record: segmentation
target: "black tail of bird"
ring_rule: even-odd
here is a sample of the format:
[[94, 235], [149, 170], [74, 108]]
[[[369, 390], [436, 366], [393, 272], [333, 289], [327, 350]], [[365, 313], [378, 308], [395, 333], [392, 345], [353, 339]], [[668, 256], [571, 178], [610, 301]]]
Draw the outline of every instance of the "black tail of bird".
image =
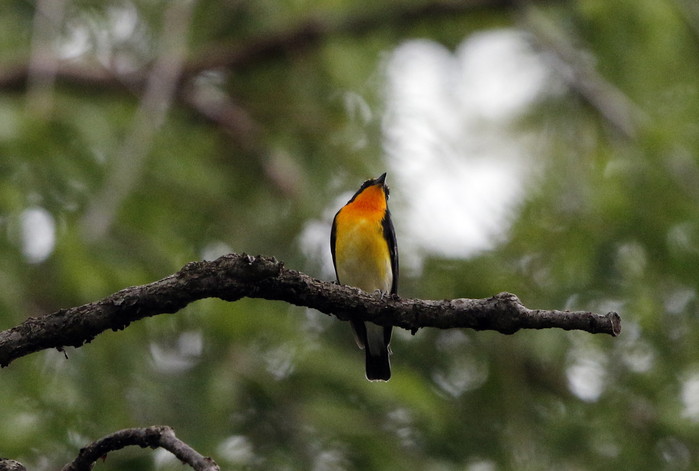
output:
[[382, 350], [378, 356], [372, 356], [368, 348], [365, 349], [366, 359], [366, 376], [369, 381], [387, 381], [391, 378], [391, 373], [388, 348]]

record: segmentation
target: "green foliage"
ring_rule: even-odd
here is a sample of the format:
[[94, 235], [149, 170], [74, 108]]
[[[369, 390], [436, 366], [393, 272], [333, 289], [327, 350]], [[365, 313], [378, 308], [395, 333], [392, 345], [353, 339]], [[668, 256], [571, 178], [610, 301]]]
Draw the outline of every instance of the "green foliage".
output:
[[[537, 25], [499, 5], [414, 17], [400, 14], [423, 3], [394, 1], [364, 9], [349, 1], [300, 2], [203, 0], [194, 3], [185, 63], [243, 50], [250, 55], [182, 80], [213, 97], [212, 103], [235, 105], [222, 122], [201, 111], [178, 89], [140, 164], [103, 233], [95, 232], [93, 205], [117, 196], [110, 179], [122, 159], [136, 159], [123, 151], [142, 103], [143, 80], [160, 51], [163, 17], [171, 2], [70, 2], [53, 35], [53, 52], [76, 48], [61, 64], [92, 72], [113, 66], [127, 75], [84, 83], [61, 71], [47, 90], [10, 75], [29, 66], [36, 13], [26, 1], [5, 1], [0, 8], [0, 129], [0, 319], [6, 329], [27, 318], [98, 299], [122, 288], [163, 278], [190, 261], [234, 251], [274, 255], [291, 267], [331, 280], [328, 233], [333, 212], [364, 178], [389, 170], [391, 204], [404, 264], [399, 292], [404, 296], [430, 298], [486, 297], [504, 290], [516, 293], [528, 307], [621, 312], [624, 330], [618, 339], [561, 331], [522, 332], [509, 336], [486, 332], [421, 330], [414, 336], [399, 330], [393, 338], [393, 380], [383, 385], [363, 379], [363, 354], [355, 348], [348, 325], [316, 312], [275, 302], [202, 300], [173, 315], [158, 316], [100, 336], [79, 349], [43, 352], [22, 358], [0, 372], [0, 451], [34, 469], [58, 469], [88, 442], [120, 428], [165, 424], [173, 426], [178, 436], [228, 469], [634, 470], [695, 469], [699, 463], [699, 323], [696, 282], [699, 277], [699, 88], [699, 25], [690, 1], [545, 2], [534, 11], [564, 33], [556, 37], [582, 52], [578, 63], [565, 65], [539, 42]], [[479, 121], [481, 131], [497, 125], [505, 141], [518, 142], [529, 169], [525, 192], [491, 246], [458, 258], [432, 253], [406, 232], [416, 188], [402, 183], [387, 136], [388, 56], [407, 40], [428, 39], [455, 50], [473, 34], [499, 28], [524, 28], [551, 69], [544, 94], [505, 124]], [[579, 86], [575, 67], [590, 70], [633, 103], [635, 134], [624, 137]], [[142, 449], [112, 453], [100, 469], [182, 469], [179, 463], [157, 459]], [[45, 254], [27, 248], [41, 227], [26, 223], [29, 214], [49, 215], [55, 239]], [[261, 50], [267, 40], [320, 23], [316, 36], [291, 35], [269, 53]], [[458, 148], [456, 161], [476, 164], [467, 144], [440, 141], [444, 155]], [[456, 164], [433, 155], [435, 168]], [[30, 104], [43, 95], [44, 112]]]

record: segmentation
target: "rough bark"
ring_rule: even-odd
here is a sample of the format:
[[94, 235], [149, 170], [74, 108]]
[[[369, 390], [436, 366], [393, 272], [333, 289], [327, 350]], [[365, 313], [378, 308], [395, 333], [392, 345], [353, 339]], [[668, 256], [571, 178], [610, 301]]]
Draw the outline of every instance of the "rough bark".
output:
[[90, 471], [93, 467], [94, 463], [101, 458], [105, 459], [109, 452], [119, 450], [128, 446], [139, 446], [143, 448], [163, 448], [169, 451], [183, 463], [187, 464], [197, 471], [220, 471], [219, 467], [210, 457], [205, 457], [176, 437], [173, 429], [168, 426], [153, 426], [144, 428], [133, 428], [121, 430], [108, 435], [82, 448], [75, 460], [65, 466], [62, 471]]
[[126, 288], [92, 303], [60, 310], [41, 317], [31, 317], [13, 328], [0, 332], [0, 365], [4, 367], [22, 356], [44, 349], [70, 346], [79, 347], [106, 330], [120, 330], [137, 320], [160, 314], [176, 312], [196, 300], [213, 297], [232, 302], [245, 297], [285, 301], [292, 304], [313, 308], [342, 320], [359, 319], [397, 326], [414, 332], [423, 327], [447, 328], [470, 328], [476, 330], [492, 330], [511, 335], [521, 329], [557, 328], [618, 335], [622, 328], [618, 313], [597, 314], [592, 312], [531, 309], [524, 307], [515, 294], [503, 293], [484, 299], [421, 300], [378, 295], [353, 288], [319, 280], [297, 271], [285, 268], [283, 263], [271, 257], [230, 254], [216, 260], [189, 263], [176, 273], [153, 283]]

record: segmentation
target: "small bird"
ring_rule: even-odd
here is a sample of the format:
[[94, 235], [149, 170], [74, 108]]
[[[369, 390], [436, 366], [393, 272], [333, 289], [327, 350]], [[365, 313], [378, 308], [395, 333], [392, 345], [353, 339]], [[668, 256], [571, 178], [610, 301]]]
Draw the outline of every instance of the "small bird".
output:
[[[381, 296], [388, 293], [397, 294], [399, 261], [395, 233], [387, 203], [390, 189], [385, 185], [386, 172], [377, 178], [365, 181], [348, 202], [336, 214], [333, 221], [331, 233], [331, 252], [338, 283], [353, 286], [369, 292], [380, 292]], [[365, 349], [366, 363], [366, 378], [371, 381], [388, 381], [391, 375], [389, 357], [390, 352], [389, 344], [392, 332], [392, 326], [382, 326], [369, 322], [350, 320], [359, 348]]]

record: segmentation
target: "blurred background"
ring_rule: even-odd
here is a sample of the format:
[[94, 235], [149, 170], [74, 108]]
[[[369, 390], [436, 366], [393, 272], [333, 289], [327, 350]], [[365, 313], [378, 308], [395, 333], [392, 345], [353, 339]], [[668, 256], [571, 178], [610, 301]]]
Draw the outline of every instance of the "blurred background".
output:
[[[699, 4], [693, 0], [498, 1], [398, 0], [362, 4], [345, 0], [4, 0], [0, 5], [0, 328], [7, 329], [30, 317], [96, 300], [122, 288], [161, 279], [191, 261], [237, 252], [275, 256], [291, 267], [325, 280], [334, 279], [328, 244], [332, 217], [364, 180], [387, 171], [401, 260], [400, 295], [424, 298], [483, 297], [510, 290], [531, 308], [619, 311], [624, 323], [620, 338], [554, 330], [520, 332], [512, 336], [463, 330], [394, 332], [392, 381], [377, 385], [364, 380], [362, 351], [357, 350], [348, 325], [324, 314], [279, 302], [202, 300], [174, 315], [160, 315], [102, 335], [80, 349], [34, 353], [0, 371], [0, 455], [19, 460], [32, 470], [58, 469], [90, 441], [122, 428], [167, 423], [179, 437], [227, 469], [336, 470], [687, 470], [699, 467], [699, 69]], [[111, 454], [97, 469], [140, 470], [183, 469], [167, 452], [131, 449]]]

